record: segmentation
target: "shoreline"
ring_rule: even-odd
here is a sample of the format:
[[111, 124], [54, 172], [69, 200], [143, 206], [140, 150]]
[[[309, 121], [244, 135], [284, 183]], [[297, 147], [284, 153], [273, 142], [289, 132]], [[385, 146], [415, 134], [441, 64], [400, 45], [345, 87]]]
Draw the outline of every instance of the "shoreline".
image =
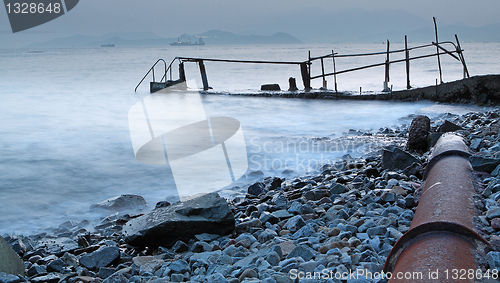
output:
[[473, 103], [493, 106], [500, 104], [500, 75], [480, 75], [455, 81], [442, 83], [438, 85], [432, 86], [414, 88], [407, 90], [400, 90], [388, 92], [378, 92], [370, 91], [360, 95], [359, 92], [344, 91], [336, 92], [332, 90], [324, 89], [312, 89], [308, 91], [303, 90], [291, 91], [265, 91], [233, 92], [206, 90], [199, 93], [210, 95], [224, 95], [245, 96], [268, 97], [293, 98], [310, 99], [338, 99], [361, 100], [381, 100], [412, 101], [427, 100], [439, 102], [456, 103]]
[[[88, 223], [67, 221], [51, 231], [30, 236], [6, 236], [7, 243], [24, 259], [27, 276], [16, 281], [47, 282], [207, 282], [294, 282], [293, 275], [323, 272], [334, 274], [363, 270], [364, 274], [381, 272], [385, 259], [395, 242], [408, 230], [418, 203], [418, 193], [422, 186], [423, 167], [429, 152], [417, 155], [412, 153], [418, 166], [410, 168], [387, 168], [383, 163], [381, 154], [356, 158], [346, 155], [342, 160], [322, 167], [319, 172], [300, 177], [286, 178], [267, 176], [249, 185], [246, 195], [228, 200], [228, 206], [235, 218], [234, 231], [221, 236], [204, 233], [175, 242], [172, 247], [157, 247], [145, 249], [131, 246], [122, 232], [129, 222], [137, 221], [140, 215], [129, 210], [111, 214], [94, 227]], [[479, 112], [449, 116], [430, 122], [433, 133], [447, 120], [461, 127], [457, 132], [463, 135], [474, 152], [500, 159], [500, 116], [497, 111]], [[500, 255], [500, 214], [492, 216], [494, 210], [500, 210], [500, 176], [492, 177], [489, 173], [476, 174], [483, 187], [477, 193], [481, 201], [477, 205], [478, 215], [476, 231], [492, 244], [493, 250], [481, 263], [481, 268], [500, 268], [487, 261], [492, 257]], [[382, 280], [362, 279], [358, 276], [359, 281], [339, 280], [297, 280], [301, 282], [386, 282]], [[167, 208], [176, 204], [158, 203], [157, 209]], [[401, 132], [407, 137], [409, 125]], [[380, 133], [381, 137], [390, 137], [391, 133]]]

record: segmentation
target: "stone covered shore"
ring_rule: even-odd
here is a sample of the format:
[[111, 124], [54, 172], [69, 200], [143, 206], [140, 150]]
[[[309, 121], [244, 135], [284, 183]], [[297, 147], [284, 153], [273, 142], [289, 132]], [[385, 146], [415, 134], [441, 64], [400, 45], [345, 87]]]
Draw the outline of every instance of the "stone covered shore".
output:
[[[158, 203], [153, 211], [133, 214], [132, 209], [144, 206], [145, 202], [141, 196], [123, 196], [96, 204], [93, 208], [108, 211], [110, 215], [97, 224], [69, 221], [38, 235], [4, 235], [5, 240], [23, 260], [26, 273], [23, 277], [0, 273], [0, 282], [204, 282], [224, 283], [255, 282], [386, 282], [382, 278], [372, 279], [367, 275], [380, 273], [389, 252], [397, 240], [408, 230], [417, 207], [422, 184], [422, 173], [430, 152], [408, 152], [406, 148], [390, 147], [376, 155], [355, 159], [347, 155], [336, 163], [324, 165], [320, 171], [308, 176], [289, 178], [266, 177], [248, 186], [247, 194], [226, 200], [213, 193], [184, 203]], [[431, 134], [428, 140], [432, 143], [441, 132], [454, 131], [464, 136], [475, 156], [471, 160], [479, 183], [476, 201], [478, 213], [476, 231], [491, 243], [492, 249], [481, 264], [482, 269], [500, 268], [500, 116], [498, 110], [482, 113], [471, 113], [461, 116], [449, 114], [431, 122]], [[362, 133], [381, 138], [408, 138], [408, 127], [401, 129], [381, 129], [378, 133]], [[346, 278], [334, 278], [338, 275], [358, 271], [361, 276]], [[299, 274], [306, 277], [315, 273], [325, 275], [320, 278], [298, 278]]]

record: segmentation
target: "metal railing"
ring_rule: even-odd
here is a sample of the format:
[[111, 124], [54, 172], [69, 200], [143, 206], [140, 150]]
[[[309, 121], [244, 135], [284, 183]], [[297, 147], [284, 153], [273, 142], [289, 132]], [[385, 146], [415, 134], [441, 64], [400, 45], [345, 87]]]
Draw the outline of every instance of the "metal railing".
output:
[[[408, 43], [407, 36], [405, 36], [405, 49], [390, 50], [390, 43], [387, 39], [387, 51], [359, 54], [338, 54], [333, 51], [329, 54], [317, 57], [311, 57], [311, 52], [309, 51], [308, 61], [273, 61], [251, 60], [242, 60], [203, 58], [181, 57], [175, 57], [168, 66], [163, 59], [159, 59], [149, 70], [135, 89], [135, 91], [148, 75], [152, 72], [154, 83], [155, 79], [154, 67], [161, 61], [164, 63], [165, 70], [160, 82], [167, 79], [167, 73], [170, 72], [170, 81], [172, 81], [172, 65], [177, 59], [179, 62], [179, 76], [180, 80], [185, 80], [184, 68], [183, 64], [186, 62], [196, 62], [199, 66], [204, 90], [210, 89], [204, 64], [204, 61], [235, 63], [270, 64], [293, 65], [299, 65], [305, 91], [311, 89], [311, 80], [322, 78], [323, 82], [323, 89], [327, 87], [326, 77], [330, 76], [334, 76], [334, 86], [335, 92], [338, 92], [337, 87], [337, 75], [350, 72], [382, 66], [385, 66], [385, 75], [384, 88], [383, 92], [388, 92], [392, 90], [392, 85], [389, 89], [389, 69], [391, 64], [406, 62], [407, 89], [411, 89], [410, 80], [410, 61], [424, 58], [437, 56], [438, 60], [439, 73], [441, 83], [443, 82], [442, 77], [440, 55], [448, 55], [461, 62], [463, 66], [463, 78], [470, 77], [461, 48], [459, 40], [457, 35], [455, 35], [456, 43], [449, 41], [438, 42], [437, 25], [434, 18], [436, 37], [436, 41], [431, 43], [412, 47], [408, 47]], [[385, 61], [383, 62], [356, 67], [337, 71], [336, 58], [352, 57], [373, 56], [375, 55], [386, 55]], [[430, 47], [435, 47], [436, 51], [432, 53], [410, 57], [410, 51]], [[311, 76], [311, 66], [313, 61], [321, 60], [321, 75]], [[333, 72], [326, 73], [324, 60], [332, 57], [333, 65]], [[405, 59], [390, 60], [390, 54], [401, 53], [405, 54]], [[449, 50], [444, 47], [448, 45], [452, 45], [454, 50]]]

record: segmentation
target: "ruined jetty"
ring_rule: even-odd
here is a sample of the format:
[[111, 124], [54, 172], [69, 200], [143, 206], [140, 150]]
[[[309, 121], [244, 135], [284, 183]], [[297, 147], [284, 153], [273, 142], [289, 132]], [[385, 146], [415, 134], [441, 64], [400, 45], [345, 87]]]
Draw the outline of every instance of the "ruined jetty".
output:
[[[335, 52], [312, 58], [310, 50], [306, 61], [278, 61], [244, 60], [211, 58], [177, 57], [168, 64], [164, 59], [158, 59], [140, 81], [135, 90], [151, 75], [153, 79], [150, 83], [150, 93], [157, 92], [186, 81], [185, 63], [196, 63], [199, 68], [203, 86], [202, 94], [221, 94], [249, 96], [321, 99], [385, 100], [396, 100], [405, 101], [428, 100], [442, 102], [496, 104], [500, 103], [500, 75], [475, 76], [471, 77], [468, 70], [458, 36], [455, 33], [455, 41], [439, 41], [436, 21], [434, 17], [435, 35], [436, 41], [428, 44], [408, 47], [408, 38], [405, 34], [405, 44], [404, 49], [391, 50], [389, 40], [386, 41], [387, 51], [361, 54], [339, 54]], [[218, 91], [211, 88], [208, 81], [208, 77], [205, 67], [205, 62], [219, 62], [245, 64], [298, 65], [300, 71], [303, 89], [299, 90], [296, 85], [295, 78], [290, 78], [288, 91], [282, 91], [278, 85], [262, 85], [260, 91], [240, 93]], [[360, 91], [338, 92], [338, 75], [376, 67], [384, 66], [384, 79], [382, 92], [366, 92]], [[439, 75], [435, 85], [413, 89], [410, 82], [410, 61], [437, 56]], [[450, 56], [459, 62], [463, 69], [463, 79], [451, 82], [443, 82], [441, 64], [441, 56]], [[336, 60], [349, 57], [367, 57], [385, 55], [383, 62], [359, 66], [353, 68], [338, 70]], [[390, 66], [404, 62], [406, 73], [406, 89], [393, 91], [390, 79]], [[321, 74], [311, 74], [311, 66], [318, 61], [320, 65]], [[322, 79], [322, 87], [318, 89], [311, 88], [311, 81]], [[326, 77], [333, 77], [333, 89], [328, 89]], [[155, 69], [162, 67], [160, 80], [156, 82]], [[334, 72], [327, 73], [324, 66], [330, 61]], [[176, 63], [178, 67], [178, 79], [173, 79], [173, 68]], [[391, 59], [397, 53], [403, 53], [405, 58]], [[418, 55], [412, 57], [409, 53], [419, 49]]]

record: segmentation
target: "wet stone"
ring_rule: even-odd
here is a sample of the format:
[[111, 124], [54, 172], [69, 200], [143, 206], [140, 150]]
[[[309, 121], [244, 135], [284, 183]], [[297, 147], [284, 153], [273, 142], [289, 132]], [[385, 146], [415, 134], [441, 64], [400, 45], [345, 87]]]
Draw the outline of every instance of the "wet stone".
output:
[[305, 261], [308, 261], [314, 258], [316, 252], [311, 248], [305, 245], [300, 245], [298, 246], [297, 246], [288, 254], [287, 259], [298, 257], [303, 257], [301, 258]]
[[97, 269], [101, 267], [106, 267], [118, 261], [120, 257], [120, 252], [119, 248], [115, 247], [101, 247], [100, 249], [90, 254], [82, 256], [80, 259], [80, 264], [85, 267], [89, 269]]
[[0, 283], [18, 283], [20, 282], [20, 278], [17, 276], [11, 274], [3, 273], [5, 272], [0, 272]]

